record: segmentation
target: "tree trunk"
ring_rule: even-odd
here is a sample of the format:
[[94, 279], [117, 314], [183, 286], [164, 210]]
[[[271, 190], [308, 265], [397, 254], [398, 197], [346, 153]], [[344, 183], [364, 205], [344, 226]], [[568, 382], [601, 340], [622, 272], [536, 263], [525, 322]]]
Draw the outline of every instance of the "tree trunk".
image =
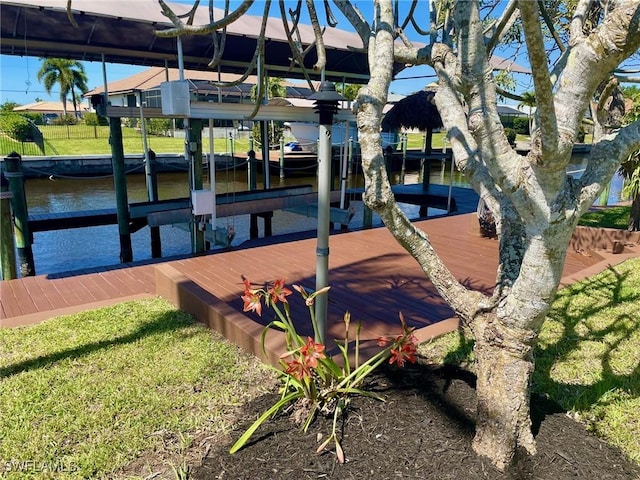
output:
[[488, 314], [476, 320], [473, 327], [476, 340], [475, 351], [477, 374], [477, 410], [476, 433], [473, 443], [473, 447], [476, 453], [490, 458], [498, 469], [503, 470], [510, 465], [517, 447], [523, 447], [530, 454], [536, 454], [535, 442], [531, 430], [529, 391], [530, 380], [534, 367], [532, 351], [536, 336], [533, 332], [517, 331], [501, 325], [495, 314]]
[[640, 196], [635, 196], [632, 202], [629, 220], [628, 229], [630, 231], [640, 231]]

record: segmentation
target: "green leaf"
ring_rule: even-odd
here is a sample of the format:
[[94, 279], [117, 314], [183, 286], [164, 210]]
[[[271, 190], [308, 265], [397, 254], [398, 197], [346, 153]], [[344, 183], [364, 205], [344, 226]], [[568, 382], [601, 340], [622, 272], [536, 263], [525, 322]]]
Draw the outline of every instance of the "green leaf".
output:
[[280, 400], [262, 414], [245, 432], [235, 443], [228, 453], [233, 454], [241, 449], [261, 424], [271, 416], [277, 412], [290, 402], [302, 396], [301, 392], [296, 391]]

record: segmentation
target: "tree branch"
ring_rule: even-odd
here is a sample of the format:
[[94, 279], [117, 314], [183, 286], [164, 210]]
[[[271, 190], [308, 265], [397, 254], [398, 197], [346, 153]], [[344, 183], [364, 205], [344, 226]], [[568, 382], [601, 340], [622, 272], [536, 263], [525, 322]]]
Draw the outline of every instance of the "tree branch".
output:
[[566, 47], [559, 36], [554, 26], [553, 21], [550, 17], [542, 0], [538, 0], [538, 7], [548, 29], [554, 39], [556, 45], [562, 54], [566, 51]]
[[318, 20], [317, 14], [313, 0], [307, 0], [307, 6], [315, 38], [316, 44], [317, 60], [313, 67], [315, 71], [320, 71], [324, 70], [326, 63], [326, 54], [323, 37], [323, 33]]
[[223, 28], [238, 20], [251, 7], [255, 0], [244, 0], [238, 7], [238, 8], [217, 22], [212, 22], [207, 25], [196, 26], [185, 24], [173, 10], [162, 0], [158, 0], [163, 14], [174, 24], [175, 28], [156, 31], [156, 35], [160, 37], [173, 37], [188, 33], [191, 34], [203, 35]]
[[519, 16], [519, 12], [517, 9], [517, 0], [511, 0], [498, 20], [485, 32], [486, 42], [486, 47], [489, 57], [498, 43], [503, 37], [506, 32], [511, 28]]
[[333, 0], [334, 3], [355, 29], [362, 41], [365, 49], [367, 49], [372, 32], [372, 28], [359, 11], [349, 0]]
[[382, 115], [382, 109], [386, 102], [393, 64], [393, 16], [390, 0], [380, 0], [375, 2], [379, 12], [375, 35], [370, 44], [370, 48], [373, 56], [370, 63], [371, 76], [368, 84], [360, 90], [356, 109], [366, 183], [364, 199], [367, 205], [376, 210], [396, 239], [416, 260], [442, 296], [465, 321], [471, 322], [478, 310], [478, 305], [487, 299], [480, 292], [469, 292], [449, 271], [436, 254], [426, 234], [417, 228], [410, 222], [394, 200], [384, 166], [380, 137], [380, 126]]
[[585, 112], [599, 84], [606, 80], [619, 64], [634, 53], [640, 48], [640, 0], [628, 0], [620, 3], [606, 15], [601, 24], [596, 28], [582, 41], [573, 46], [569, 51], [564, 68], [558, 80], [555, 95], [556, 104], [564, 106], [556, 112], [558, 124], [562, 126], [560, 141], [561, 160], [558, 164], [558, 168], [565, 168], [570, 159], [570, 153]]
[[[552, 155], [557, 150], [558, 142], [558, 126], [554, 106], [552, 86], [547, 68], [532, 68], [532, 74], [534, 82], [537, 105], [537, 115], [539, 120], [540, 133], [538, 137], [533, 131], [532, 146], [530, 155], [534, 163], [540, 166], [544, 165], [549, 166], [554, 159]], [[531, 65], [536, 65], [540, 67], [547, 64], [547, 55], [544, 44], [544, 40], [539, 23], [537, 3], [526, 0], [520, 0], [519, 3], [527, 46]]]
[[584, 213], [593, 203], [604, 187], [603, 179], [609, 179], [621, 163], [627, 159], [632, 153], [640, 149], [640, 119], [620, 129], [617, 133], [606, 135], [596, 144], [592, 148], [586, 169], [579, 181], [580, 193], [577, 206], [579, 214]]
[[570, 36], [569, 45], [573, 46], [579, 43], [585, 38], [584, 25], [585, 20], [593, 2], [593, 0], [579, 0], [570, 24]]

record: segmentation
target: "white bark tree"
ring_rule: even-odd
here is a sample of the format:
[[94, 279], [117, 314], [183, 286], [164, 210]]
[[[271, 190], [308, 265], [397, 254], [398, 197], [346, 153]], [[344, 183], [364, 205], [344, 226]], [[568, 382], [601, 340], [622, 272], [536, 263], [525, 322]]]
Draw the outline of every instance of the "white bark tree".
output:
[[[640, 121], [600, 138], [592, 147], [584, 175], [576, 180], [565, 174], [582, 119], [599, 85], [640, 46], [640, 1], [611, 2], [598, 24], [589, 27], [582, 21], [592, 4], [588, 1], [578, 2], [572, 22], [568, 45], [556, 65], [548, 65], [537, 1], [510, 2], [519, 11], [534, 81], [537, 104], [531, 151], [526, 157], [519, 156], [508, 143], [496, 109], [496, 87], [488, 61], [494, 36], [487, 37], [477, 2], [457, 1], [451, 13], [451, 38], [432, 31], [432, 42], [425, 48], [394, 44], [394, 21], [391, 1], [378, 1], [375, 33], [369, 42], [372, 78], [359, 97], [358, 125], [367, 181], [365, 202], [378, 213], [401, 245], [415, 258], [441, 294], [474, 334], [477, 375], [477, 425], [473, 447], [478, 454], [489, 456], [497, 467], [503, 470], [512, 460], [517, 446], [535, 454], [529, 407], [529, 384], [534, 367], [533, 348], [560, 281], [569, 240], [581, 214], [587, 210], [623, 160], [640, 145]], [[491, 209], [497, 222], [500, 258], [494, 293], [489, 297], [463, 286], [440, 261], [427, 236], [407, 220], [393, 199], [384, 167], [378, 127], [391, 77], [392, 51], [397, 61], [430, 64], [440, 79], [436, 100], [453, 149], [456, 164]]]
[[[615, 74], [617, 67], [640, 48], [640, 0], [579, 0], [567, 3], [575, 6], [567, 30], [551, 37], [560, 51], [558, 60], [550, 64], [541, 23], [550, 26], [551, 18], [539, 9], [544, 3], [527, 0], [513, 0], [504, 5], [503, 14], [491, 24], [484, 23], [480, 3], [469, 0], [431, 1], [429, 41], [426, 47], [415, 47], [397, 25], [407, 26], [412, 19], [402, 22], [396, 17], [392, 0], [375, 0], [375, 18], [367, 20], [348, 0], [333, 0], [336, 6], [359, 34], [369, 55], [370, 81], [359, 92], [356, 108], [366, 185], [364, 202], [377, 212], [400, 244], [412, 255], [445, 300], [474, 334], [477, 369], [477, 422], [474, 451], [490, 458], [502, 470], [511, 462], [518, 446], [533, 454], [537, 451], [531, 429], [529, 401], [530, 380], [534, 367], [533, 351], [539, 332], [559, 285], [569, 241], [581, 214], [587, 210], [623, 160], [640, 147], [640, 120], [595, 140], [583, 176], [575, 180], [565, 173], [582, 120], [599, 87]], [[496, 220], [499, 243], [499, 265], [494, 293], [489, 296], [461, 284], [441, 261], [425, 233], [410, 222], [394, 201], [385, 167], [380, 138], [382, 109], [386, 102], [395, 62], [430, 65], [438, 75], [437, 104], [454, 153], [456, 165], [490, 208]], [[517, 22], [523, 31], [537, 99], [530, 152], [526, 157], [518, 155], [508, 143], [497, 110], [497, 89], [489, 59], [501, 37]], [[225, 17], [200, 27], [178, 18], [159, 0], [166, 15], [173, 20], [176, 28], [163, 34], [174, 35], [221, 31], [246, 11], [253, 1], [247, 1]], [[305, 2], [316, 33], [317, 69], [322, 69], [326, 60], [313, 0]], [[281, 8], [293, 50], [293, 61], [298, 62], [310, 51], [295, 40], [296, 20], [288, 24]], [[412, 7], [410, 15], [416, 19], [418, 11]], [[265, 46], [262, 38], [255, 52]], [[212, 62], [221, 56], [218, 49]]]

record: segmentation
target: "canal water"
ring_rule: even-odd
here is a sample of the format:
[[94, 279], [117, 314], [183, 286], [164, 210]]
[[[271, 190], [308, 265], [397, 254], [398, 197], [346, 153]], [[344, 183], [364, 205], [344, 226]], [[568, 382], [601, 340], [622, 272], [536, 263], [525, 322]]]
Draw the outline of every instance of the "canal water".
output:
[[[117, 225], [103, 226], [34, 233], [33, 249], [36, 274], [52, 274], [88, 268], [118, 264], [120, 251]], [[116, 202], [112, 177], [82, 178], [27, 179], [26, 186], [29, 214], [68, 212], [110, 208], [116, 208]], [[160, 227], [163, 257], [186, 254], [190, 253], [191, 242], [189, 233], [177, 226], [168, 225]], [[272, 224], [274, 235], [313, 230], [317, 227], [317, 219], [278, 210], [274, 215]], [[189, 197], [187, 172], [159, 174], [159, 200]], [[247, 190], [247, 172], [245, 167], [216, 172], [216, 193], [237, 192]], [[220, 228], [233, 227], [236, 233], [231, 246], [241, 246], [249, 237], [249, 215], [240, 215], [218, 219], [216, 227]], [[133, 261], [151, 259], [149, 228], [143, 228], [132, 235]], [[144, 175], [129, 175], [127, 181], [129, 203], [147, 201], [147, 193]], [[311, 184], [316, 188], [316, 176], [299, 176], [283, 179], [271, 174], [271, 187]], [[430, 181], [434, 184], [449, 185], [449, 166], [434, 164], [431, 170]], [[356, 229], [362, 226], [363, 206], [359, 199], [351, 199], [356, 212], [348, 227]], [[392, 174], [392, 183], [415, 183], [420, 181], [418, 171], [407, 172], [402, 182], [398, 173]], [[364, 183], [362, 174], [349, 176], [347, 188], [363, 187]], [[405, 204], [401, 206], [409, 218], [419, 218], [419, 206]], [[613, 186], [610, 199], [614, 203], [620, 196], [621, 180]], [[454, 171], [453, 186], [467, 186], [463, 177]], [[445, 212], [431, 207], [428, 215], [437, 215]], [[258, 220], [259, 236], [264, 236], [262, 221]], [[380, 219], [374, 213], [373, 225], [381, 225]], [[210, 188], [207, 182], [203, 188]]]

